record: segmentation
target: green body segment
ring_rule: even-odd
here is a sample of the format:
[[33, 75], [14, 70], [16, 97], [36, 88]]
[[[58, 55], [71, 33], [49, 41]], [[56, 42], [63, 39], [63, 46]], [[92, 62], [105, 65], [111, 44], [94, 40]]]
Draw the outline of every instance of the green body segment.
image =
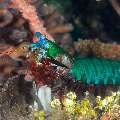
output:
[[47, 57], [51, 57], [55, 59], [56, 59], [56, 57], [62, 56], [66, 56], [71, 62], [72, 58], [65, 50], [64, 52], [64, 49], [60, 47], [60, 46], [55, 43], [51, 41], [48, 41], [49, 47], [46, 54], [47, 54]]
[[48, 41], [49, 47], [47, 51], [47, 54], [48, 58], [49, 56], [54, 58], [60, 55], [66, 54], [65, 53], [65, 51], [60, 47], [56, 44], [54, 42]]
[[116, 85], [120, 85], [120, 61], [108, 60], [108, 59], [92, 58], [77, 58], [76, 60], [75, 58], [73, 65], [71, 69], [71, 73], [76, 79], [76, 80], [84, 82], [82, 83], [90, 84], [94, 84], [98, 85], [102, 84], [106, 85], [111, 84]]

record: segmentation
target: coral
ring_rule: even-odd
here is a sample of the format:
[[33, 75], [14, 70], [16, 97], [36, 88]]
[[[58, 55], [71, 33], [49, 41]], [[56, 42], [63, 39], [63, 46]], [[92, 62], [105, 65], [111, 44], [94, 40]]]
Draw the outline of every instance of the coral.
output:
[[11, 8], [7, 9], [1, 9], [0, 12], [1, 19], [0, 22], [0, 35], [1, 43], [4, 43], [5, 46], [5, 44], [9, 45], [7, 44], [14, 46], [21, 44], [23, 42], [31, 42], [32, 40], [32, 33], [29, 27], [28, 21], [22, 17], [22, 16], [18, 10], [16, 9]]
[[15, 59], [19, 58], [21, 56], [25, 56], [25, 58], [28, 52], [28, 47], [29, 49], [28, 45], [29, 47], [29, 43], [24, 43], [20, 44], [20, 45], [16, 47], [8, 45], [8, 46], [4, 44], [0, 44], [2, 46], [0, 52], [0, 56], [7, 55]]
[[[1, 20], [0, 24], [0, 28], [2, 28], [10, 24], [13, 20], [13, 16], [11, 12], [5, 9], [1, 9], [3, 10], [0, 10], [0, 16]], [[2, 21], [2, 19], [3, 19], [3, 20]]]
[[108, 43], [104, 43], [97, 39], [95, 40], [81, 40], [77, 42], [75, 42], [75, 48], [78, 53], [80, 53], [88, 55], [91, 54], [89, 55], [93, 55], [97, 57], [101, 57], [110, 59], [119, 60], [120, 58], [120, 45], [116, 44]]
[[19, 10], [22, 14], [25, 19], [29, 20], [29, 22], [31, 29], [33, 32], [33, 33], [37, 32], [41, 32], [41, 33], [46, 35], [48, 39], [49, 38], [50, 40], [54, 40], [53, 39], [49, 33], [47, 33], [45, 27], [44, 26], [44, 22], [41, 20], [40, 19], [37, 14], [35, 7], [31, 5], [25, 0], [20, 0], [22, 1], [17, 0], [13, 0], [12, 2], [14, 7], [16, 7], [18, 10], [19, 8]]
[[[52, 114], [52, 118], [57, 118], [55, 117], [60, 116], [60, 120], [62, 120], [62, 119], [66, 120], [66, 118], [68, 118], [72, 120], [76, 119], [85, 120], [95, 120], [96, 116], [97, 116], [96, 112], [93, 107], [89, 100], [85, 98], [86, 99], [81, 100], [81, 102], [79, 102], [77, 101], [77, 97], [75, 93], [71, 92], [68, 93], [64, 95], [64, 100], [63, 98], [62, 102], [64, 106], [62, 109], [61, 104], [61, 103], [59, 99], [58, 98], [54, 98], [52, 102], [51, 101], [51, 105], [53, 110]], [[55, 111], [58, 114], [54, 115]]]
[[[120, 110], [119, 99], [120, 101], [120, 93], [119, 91], [117, 92], [112, 93], [112, 95], [108, 96], [103, 99], [102, 100], [100, 96], [97, 96], [95, 99], [95, 103], [92, 101], [90, 101], [88, 95], [83, 99], [81, 100], [78, 99], [75, 93], [71, 92], [68, 93], [64, 95], [64, 99], [62, 101], [64, 105], [64, 107], [61, 106], [61, 105], [60, 98], [59, 100], [56, 96], [51, 103], [51, 106], [53, 110], [52, 113], [52, 118], [57, 119], [59, 115], [60, 120], [65, 120], [69, 118], [72, 120], [76, 119], [79, 120], [107, 120], [109, 119], [114, 120], [115, 117], [117, 119], [115, 120], [119, 120], [120, 116], [119, 114]], [[85, 93], [88, 94], [90, 93]]]

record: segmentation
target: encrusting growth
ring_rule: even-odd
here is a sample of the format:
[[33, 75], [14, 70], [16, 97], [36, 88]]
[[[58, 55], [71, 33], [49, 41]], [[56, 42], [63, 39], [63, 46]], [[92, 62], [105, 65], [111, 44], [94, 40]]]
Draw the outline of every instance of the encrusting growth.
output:
[[53, 40], [52, 36], [47, 33], [46, 28], [44, 26], [44, 22], [41, 20], [40, 19], [37, 14], [35, 7], [29, 4], [29, 2], [25, 0], [12, 0], [13, 6], [14, 8], [15, 6], [18, 10], [19, 8], [19, 10], [22, 14], [24, 18], [28, 20], [32, 31], [33, 31], [33, 35], [36, 31], [43, 33], [41, 34], [45, 34], [47, 37], [48, 38], [51, 40]]

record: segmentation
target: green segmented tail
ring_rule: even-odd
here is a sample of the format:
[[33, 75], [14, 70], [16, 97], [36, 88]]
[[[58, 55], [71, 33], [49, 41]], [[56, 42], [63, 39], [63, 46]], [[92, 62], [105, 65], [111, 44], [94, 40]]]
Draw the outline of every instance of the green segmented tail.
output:
[[71, 69], [71, 73], [76, 79], [77, 80], [84, 82], [82, 83], [90, 84], [94, 84], [98, 85], [102, 84], [107, 85], [107, 84], [120, 85], [120, 61], [117, 61], [105, 59], [97, 58], [77, 58], [76, 60], [75, 58], [73, 65]]

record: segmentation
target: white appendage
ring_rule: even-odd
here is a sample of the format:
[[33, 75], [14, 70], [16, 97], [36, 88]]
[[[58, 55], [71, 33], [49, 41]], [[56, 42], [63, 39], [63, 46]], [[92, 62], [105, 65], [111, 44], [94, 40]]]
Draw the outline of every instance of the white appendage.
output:
[[[42, 86], [38, 88], [37, 95], [42, 105], [44, 110], [47, 111], [51, 111], [50, 105], [51, 99], [51, 88], [46, 85], [44, 86]], [[36, 106], [36, 105], [35, 104], [35, 106]]]

